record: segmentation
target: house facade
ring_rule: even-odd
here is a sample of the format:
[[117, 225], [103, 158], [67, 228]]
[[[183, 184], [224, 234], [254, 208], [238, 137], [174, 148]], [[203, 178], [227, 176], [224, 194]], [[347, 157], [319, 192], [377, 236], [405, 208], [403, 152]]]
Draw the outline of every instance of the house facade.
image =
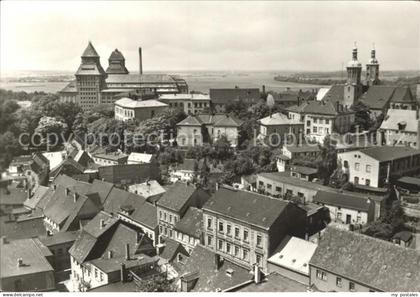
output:
[[202, 112], [211, 108], [211, 100], [209, 95], [205, 94], [165, 94], [159, 96], [159, 101], [163, 102], [169, 106], [169, 108], [173, 108], [184, 111], [186, 115], [187, 114], [197, 114]]

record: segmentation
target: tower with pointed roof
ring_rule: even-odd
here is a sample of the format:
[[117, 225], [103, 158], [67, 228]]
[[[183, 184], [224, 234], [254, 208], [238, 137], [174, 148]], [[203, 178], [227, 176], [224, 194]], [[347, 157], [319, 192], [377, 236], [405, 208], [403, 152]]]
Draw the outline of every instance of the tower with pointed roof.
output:
[[379, 84], [379, 64], [377, 59], [376, 58], [376, 51], [374, 47], [373, 47], [371, 51], [371, 57], [366, 65], [366, 85], [369, 86], [375, 85]]
[[362, 64], [358, 60], [358, 51], [355, 43], [352, 53], [352, 60], [349, 61], [347, 65], [347, 80], [344, 89], [344, 96], [343, 105], [348, 108], [352, 106], [355, 101], [359, 98], [362, 93], [361, 75], [362, 69]]
[[111, 54], [108, 60], [109, 61], [109, 65], [106, 71], [107, 74], [128, 74], [129, 72], [126, 67], [125, 64], [125, 59], [121, 52], [117, 49], [115, 49]]
[[106, 84], [105, 80], [107, 75], [102, 67], [100, 63], [100, 58], [98, 54], [93, 46], [90, 41], [88, 45], [81, 57], [81, 63], [76, 73], [75, 72], [76, 79], [77, 97], [77, 101], [84, 110], [89, 110], [93, 107], [101, 102], [101, 91], [106, 88]]

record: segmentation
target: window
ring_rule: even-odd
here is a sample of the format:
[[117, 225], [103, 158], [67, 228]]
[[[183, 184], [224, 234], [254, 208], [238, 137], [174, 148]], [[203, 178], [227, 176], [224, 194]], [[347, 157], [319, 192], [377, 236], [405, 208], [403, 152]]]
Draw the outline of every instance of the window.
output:
[[317, 278], [325, 281], [327, 280], [327, 276], [326, 272], [320, 270], [316, 270], [316, 276]]
[[366, 179], [365, 184], [366, 182], [366, 186], [370, 186], [370, 179]]
[[226, 231], [227, 235], [231, 235], [231, 225], [228, 224], [227, 227], [227, 233]]
[[281, 187], [277, 187], [275, 188], [277, 192], [281, 192], [282, 190], [282, 188]]
[[256, 243], [258, 247], [261, 247], [262, 245], [262, 239], [261, 235], [257, 235], [257, 243]]
[[308, 127], [309, 125], [310, 127], [311, 123], [308, 119], [307, 124]]
[[360, 167], [360, 163], [355, 163], [355, 170], [358, 171], [359, 171]]
[[264, 183], [261, 181], [259, 181], [259, 186], [264, 186]]
[[355, 283], [353, 282], [349, 282], [349, 291], [355, 291]]
[[342, 217], [342, 213], [341, 212], [337, 212], [337, 218], [339, 221]]
[[315, 123], [317, 123], [317, 118], [314, 118], [313, 121]]
[[230, 254], [231, 250], [231, 244], [230, 243], [226, 243], [226, 253]]
[[239, 248], [240, 247], [236, 246], [234, 248], [234, 254], [237, 258], [239, 254]]
[[224, 230], [223, 222], [219, 222], [219, 232], [223, 232]]
[[212, 219], [210, 218], [208, 218], [207, 223], [207, 229], [212, 230]]
[[223, 242], [224, 241], [220, 240], [218, 242], [218, 248], [219, 250], [223, 250]]
[[244, 260], [248, 261], [249, 259], [249, 251], [245, 249], [243, 251], [243, 260]]
[[96, 267], [94, 270], [95, 278], [99, 277], [98, 276], [98, 271]]
[[325, 119], [325, 124], [329, 124], [329, 119]]
[[208, 245], [212, 245], [212, 236], [208, 235], [207, 240]]
[[239, 238], [239, 233], [240, 231], [238, 227], [235, 227], [235, 238]]
[[336, 280], [336, 286], [341, 288], [342, 286], [342, 281], [341, 277], [337, 277]]
[[256, 254], [256, 261], [258, 265], [261, 265], [262, 263], [262, 256], [260, 254]]
[[267, 189], [270, 189], [271, 191], [272, 185], [271, 184], [267, 184]]
[[317, 127], [315, 125], [313, 128], [313, 133], [317, 133]]
[[243, 240], [247, 242], [248, 240], [248, 230], [245, 229], [243, 233]]
[[366, 172], [369, 173], [371, 172], [371, 165], [366, 165]]
[[162, 218], [162, 211], [159, 211], [159, 216], [161, 220]]
[[103, 274], [104, 273], [100, 272], [100, 281], [103, 281]]
[[169, 220], [172, 224], [172, 215], [169, 215]]

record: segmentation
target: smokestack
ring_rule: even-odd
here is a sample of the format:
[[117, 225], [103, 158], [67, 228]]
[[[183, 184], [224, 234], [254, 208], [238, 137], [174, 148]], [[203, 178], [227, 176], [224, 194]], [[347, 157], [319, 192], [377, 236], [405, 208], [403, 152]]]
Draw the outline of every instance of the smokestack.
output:
[[125, 246], [125, 258], [126, 260], [130, 260], [130, 254], [129, 245], [128, 242]]
[[23, 265], [23, 259], [22, 258], [18, 258], [17, 261], [17, 267], [22, 267]]
[[142, 49], [143, 48], [139, 47], [139, 74], [141, 75], [143, 74], [142, 59]]

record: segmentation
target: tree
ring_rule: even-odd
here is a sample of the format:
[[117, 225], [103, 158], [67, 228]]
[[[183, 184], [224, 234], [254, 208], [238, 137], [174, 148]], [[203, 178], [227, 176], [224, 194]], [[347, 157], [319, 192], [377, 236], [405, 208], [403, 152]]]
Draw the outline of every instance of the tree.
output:
[[359, 127], [360, 131], [368, 130], [371, 128], [374, 123], [371, 119], [370, 114], [370, 108], [363, 101], [359, 100], [353, 104], [353, 109], [355, 112], [355, 120], [353, 125], [353, 129], [357, 126]]
[[337, 167], [337, 153], [335, 148], [332, 144], [329, 136], [326, 136], [323, 145], [320, 145], [320, 154], [317, 161], [318, 173], [319, 178], [323, 180], [323, 185], [328, 185], [330, 177], [334, 171]]
[[172, 281], [168, 280], [163, 274], [159, 274], [151, 277], [139, 280], [135, 280], [136, 284], [137, 291], [140, 292], [175, 292], [177, 291], [175, 286]]
[[228, 140], [226, 136], [227, 135], [221, 135], [216, 141], [214, 145], [214, 147], [217, 157], [218, 160], [226, 160], [230, 158], [233, 155], [231, 147], [231, 143]]
[[41, 134], [46, 144], [54, 147], [61, 144], [63, 141], [63, 136], [67, 131], [67, 124], [61, 121], [60, 121], [53, 117], [44, 116], [40, 120], [35, 132]]

